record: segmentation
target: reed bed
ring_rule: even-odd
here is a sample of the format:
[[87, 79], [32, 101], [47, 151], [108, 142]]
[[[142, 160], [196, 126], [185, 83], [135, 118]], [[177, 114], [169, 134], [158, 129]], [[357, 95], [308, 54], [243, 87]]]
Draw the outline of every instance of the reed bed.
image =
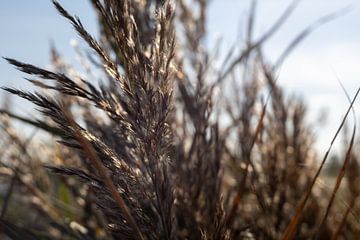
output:
[[[97, 38], [88, 32], [80, 19], [70, 13], [54, 0], [53, 5], [63, 17], [68, 20], [90, 51], [77, 49], [87, 74], [81, 74], [67, 63], [54, 46], [51, 51], [52, 69], [47, 69], [6, 57], [8, 62], [26, 75], [26, 80], [34, 84], [37, 90], [30, 92], [3, 86], [4, 90], [25, 99], [34, 104], [39, 114], [34, 117], [15, 114], [9, 103], [0, 108], [1, 123], [0, 164], [0, 236], [6, 239], [82, 239], [207, 239], [356, 239], [360, 235], [359, 212], [359, 164], [356, 150], [356, 125], [351, 133], [341, 163], [334, 176], [322, 175], [333, 144], [343, 128], [358, 95], [349, 98], [349, 108], [344, 110], [345, 116], [329, 142], [330, 147], [324, 157], [314, 149], [315, 138], [312, 127], [306, 120], [307, 108], [300, 98], [288, 96], [276, 82], [276, 71], [297, 44], [320, 25], [334, 19], [344, 12], [337, 12], [323, 17], [297, 34], [276, 63], [270, 63], [262, 53], [262, 45], [276, 33], [295, 8], [299, 1], [293, 1], [275, 23], [258, 40], [252, 37], [256, 8], [256, 0], [251, 6], [245, 39], [239, 52], [231, 49], [221, 64], [216, 62], [219, 49], [205, 49], [207, 10], [209, 2], [205, 0], [178, 1], [142, 0], [136, 1], [90, 0], [98, 18], [100, 33]], [[29, 135], [14, 126], [15, 121], [28, 125], [41, 134]], [[334, 183], [325, 189], [318, 182], [331, 177]]]

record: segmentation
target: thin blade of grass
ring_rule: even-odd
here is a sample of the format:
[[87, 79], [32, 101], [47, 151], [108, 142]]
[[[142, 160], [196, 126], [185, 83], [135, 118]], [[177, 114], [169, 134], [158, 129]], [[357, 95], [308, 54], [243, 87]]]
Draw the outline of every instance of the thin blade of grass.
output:
[[[225, 71], [221, 74], [216, 82], [219, 83], [223, 81], [232, 71], [237, 65], [245, 60], [249, 55], [254, 50], [258, 48], [272, 36], [277, 32], [286, 21], [291, 14], [296, 8], [297, 6], [301, 1], [299, 0], [293, 0], [281, 15], [278, 19], [262, 37], [254, 43], [250, 44], [230, 65]], [[254, 8], [255, 10], [255, 6], [253, 6]]]
[[251, 44], [253, 35], [255, 19], [256, 15], [257, 4], [257, 0], [253, 0], [250, 9], [250, 15], [248, 20], [247, 33], [247, 40], [249, 45]]
[[339, 188], [343, 178], [345, 174], [346, 169], [350, 161], [351, 157], [352, 147], [353, 147], [356, 130], [356, 125], [354, 125], [351, 141], [347, 151], [345, 159], [341, 169], [337, 177], [336, 182], [336, 183], [332, 192], [332, 194], [326, 209], [325, 214], [322, 219], [320, 226], [318, 230], [318, 235], [321, 231], [321, 230], [324, 226], [327, 218], [330, 212], [331, 206], [332, 206], [337, 192]]
[[335, 232], [332, 237], [331, 240], [337, 240], [340, 234], [342, 229], [346, 222], [347, 218], [355, 204], [357, 197], [358, 196], [354, 196], [351, 201], [345, 212], [345, 213], [339, 225], [335, 231]]
[[[356, 114], [354, 108], [352, 108], [353, 117], [354, 119], [354, 123], [352, 135], [350, 143], [347, 150], [344, 162], [337, 177], [335, 185], [333, 191], [326, 209], [325, 214], [322, 219], [320, 225], [318, 229], [317, 235], [319, 235], [325, 224], [327, 218], [330, 212], [330, 210], [332, 206], [335, 199], [336, 194], [340, 186], [346, 170], [349, 163], [350, 163], [352, 154], [352, 149], [354, 142], [356, 130]], [[351, 99], [347, 91], [342, 83], [338, 77], [337, 76], [337, 81], [338, 81], [348, 100], [350, 104], [351, 103]]]
[[66, 119], [70, 125], [74, 130], [75, 136], [79, 142], [82, 146], [87, 156], [90, 160], [94, 167], [98, 172], [101, 178], [104, 182], [118, 206], [124, 215], [129, 224], [133, 229], [137, 239], [144, 239], [144, 238], [129, 209], [125, 202], [117, 190], [115, 185], [109, 176], [105, 168], [101, 162], [94, 149], [88, 140], [82, 135], [81, 131], [75, 121], [65, 109], [62, 110]]
[[318, 20], [311, 24], [302, 31], [292, 40], [288, 46], [283, 52], [275, 63], [274, 65], [274, 69], [275, 69], [279, 68], [284, 61], [295, 48], [310, 34], [319, 27], [340, 17], [343, 16], [351, 10], [351, 6], [347, 6], [347, 7], [319, 18]]
[[296, 210], [296, 211], [290, 222], [287, 226], [282, 237], [283, 240], [292, 240], [296, 234], [297, 226], [301, 218], [306, 204], [311, 194], [313, 187], [314, 186], [327, 159], [335, 141], [337, 138], [339, 133], [343, 127], [348, 116], [348, 115], [353, 108], [354, 103], [357, 98], [360, 91], [360, 87], [353, 98], [350, 105], [346, 112], [345, 116], [343, 118], [331, 142], [317, 171], [315, 175], [312, 180], [308, 189]]

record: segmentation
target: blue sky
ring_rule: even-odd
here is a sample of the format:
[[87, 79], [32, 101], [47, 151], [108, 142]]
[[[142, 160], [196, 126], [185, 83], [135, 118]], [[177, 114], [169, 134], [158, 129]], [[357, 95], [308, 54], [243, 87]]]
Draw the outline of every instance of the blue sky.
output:
[[[328, 111], [328, 124], [317, 130], [320, 149], [324, 149], [328, 144], [347, 107], [348, 103], [336, 79], [337, 74], [350, 94], [354, 94], [360, 83], [360, 1], [352, 0], [303, 0], [284, 26], [265, 46], [265, 52], [268, 59], [275, 60], [296, 34], [320, 17], [334, 11], [338, 10], [351, 4], [352, 11], [340, 18], [319, 28], [306, 39], [289, 57], [284, 64], [279, 74], [279, 84], [286, 87], [287, 91], [302, 95], [309, 106], [310, 110], [309, 120], [314, 122], [324, 108]], [[34, 1], [24, 0], [0, 0], [0, 55], [13, 58], [43, 66], [47, 66], [49, 62], [49, 44], [51, 40], [70, 63], [74, 61], [74, 53], [70, 44], [71, 39], [78, 38], [66, 20], [57, 14], [50, 0], [38, 0]], [[224, 50], [235, 43], [241, 35], [240, 26], [244, 26], [250, 0], [212, 0], [209, 8], [208, 41], [210, 45], [221, 36]], [[289, 0], [259, 0], [255, 32], [257, 37], [266, 31], [290, 2]], [[96, 36], [97, 30], [95, 16], [90, 7], [87, 0], [78, 0], [74, 1], [62, 0], [64, 7], [81, 18], [85, 26]], [[18, 73], [1, 58], [0, 63], [0, 85], [19, 87], [25, 90], [30, 86], [21, 79], [24, 74]], [[19, 107], [23, 109], [26, 113], [31, 111], [20, 102]]]

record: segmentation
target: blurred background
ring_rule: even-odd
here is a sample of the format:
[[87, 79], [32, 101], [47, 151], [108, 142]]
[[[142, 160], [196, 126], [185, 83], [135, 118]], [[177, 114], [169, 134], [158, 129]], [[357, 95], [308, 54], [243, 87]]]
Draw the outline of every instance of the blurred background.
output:
[[[303, 98], [310, 109], [308, 120], [315, 126], [317, 138], [317, 147], [320, 153], [324, 153], [344, 114], [348, 105], [348, 101], [339, 83], [340, 80], [351, 97], [360, 85], [360, 32], [358, 26], [360, 19], [360, 2], [347, 0], [303, 0], [283, 26], [264, 46], [265, 57], [270, 61], [275, 61], [298, 33], [324, 15], [349, 7], [350, 11], [338, 18], [318, 28], [295, 49], [284, 63], [278, 76], [278, 84], [286, 88], [287, 94], [294, 94]], [[81, 41], [65, 19], [58, 15], [50, 0], [29, 1], [25, 0], [12, 1], [8, 0], [1, 0], [0, 5], [0, 55], [17, 59], [26, 62], [30, 62], [40, 66], [49, 66], [49, 52], [51, 44], [55, 45], [58, 50], [68, 62], [77, 65], [76, 55], [73, 46]], [[212, 48], [220, 41], [222, 54], [227, 52], [231, 47], [244, 40], [245, 26], [251, 0], [212, 0], [209, 10], [207, 47]], [[258, 2], [258, 7], [255, 26], [255, 38], [265, 32], [273, 21], [274, 23], [290, 2], [289, 0], [267, 0]], [[95, 14], [86, 0], [68, 1], [62, 0], [61, 4], [72, 13], [80, 17], [87, 29], [96, 36], [98, 32]], [[23, 75], [1, 59], [0, 64], [0, 86], [17, 87], [23, 89], [31, 89], [31, 85], [22, 79]], [[31, 114], [31, 105], [17, 98], [14, 102], [17, 110], [25, 114]], [[2, 101], [5, 93], [1, 93]]]

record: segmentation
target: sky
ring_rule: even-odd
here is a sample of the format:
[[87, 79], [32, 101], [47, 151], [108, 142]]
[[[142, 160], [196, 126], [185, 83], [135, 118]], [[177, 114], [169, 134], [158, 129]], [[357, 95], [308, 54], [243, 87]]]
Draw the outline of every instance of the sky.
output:
[[[275, 61], [288, 44], [299, 32], [322, 16], [349, 6], [351, 10], [343, 16], [318, 28], [304, 41], [297, 48], [286, 60], [279, 72], [279, 78], [278, 83], [285, 88], [288, 93], [294, 93], [301, 96], [309, 107], [309, 121], [315, 124], [320, 116], [326, 113], [328, 121], [316, 127], [317, 141], [317, 146], [321, 151], [325, 151], [348, 106], [348, 101], [337, 80], [338, 78], [352, 97], [360, 85], [360, 1], [352, 0], [302, 0], [295, 11], [281, 29], [265, 44], [264, 51], [269, 61]], [[78, 38], [76, 34], [67, 21], [60, 16], [53, 7], [50, 0], [38, 0], [34, 1], [24, 0], [0, 0], [0, 56], [9, 57], [42, 66], [48, 66], [50, 42], [54, 43], [57, 48], [69, 62], [73, 62], [75, 57], [74, 51], [70, 44], [71, 40]], [[250, 0], [211, 0], [208, 18], [208, 35], [207, 42], [211, 45], [221, 38], [224, 51], [236, 43], [241, 35], [249, 10]], [[255, 39], [268, 29], [290, 2], [289, 0], [258, 0], [258, 8], [255, 29]], [[95, 15], [87, 0], [61, 0], [60, 3], [70, 12], [79, 16], [88, 30], [96, 36], [97, 30]], [[29, 89], [30, 85], [22, 79], [23, 75], [7, 64], [4, 60], [0, 58], [0, 85]], [[17, 108], [25, 115], [32, 111], [24, 101], [16, 101]]]

